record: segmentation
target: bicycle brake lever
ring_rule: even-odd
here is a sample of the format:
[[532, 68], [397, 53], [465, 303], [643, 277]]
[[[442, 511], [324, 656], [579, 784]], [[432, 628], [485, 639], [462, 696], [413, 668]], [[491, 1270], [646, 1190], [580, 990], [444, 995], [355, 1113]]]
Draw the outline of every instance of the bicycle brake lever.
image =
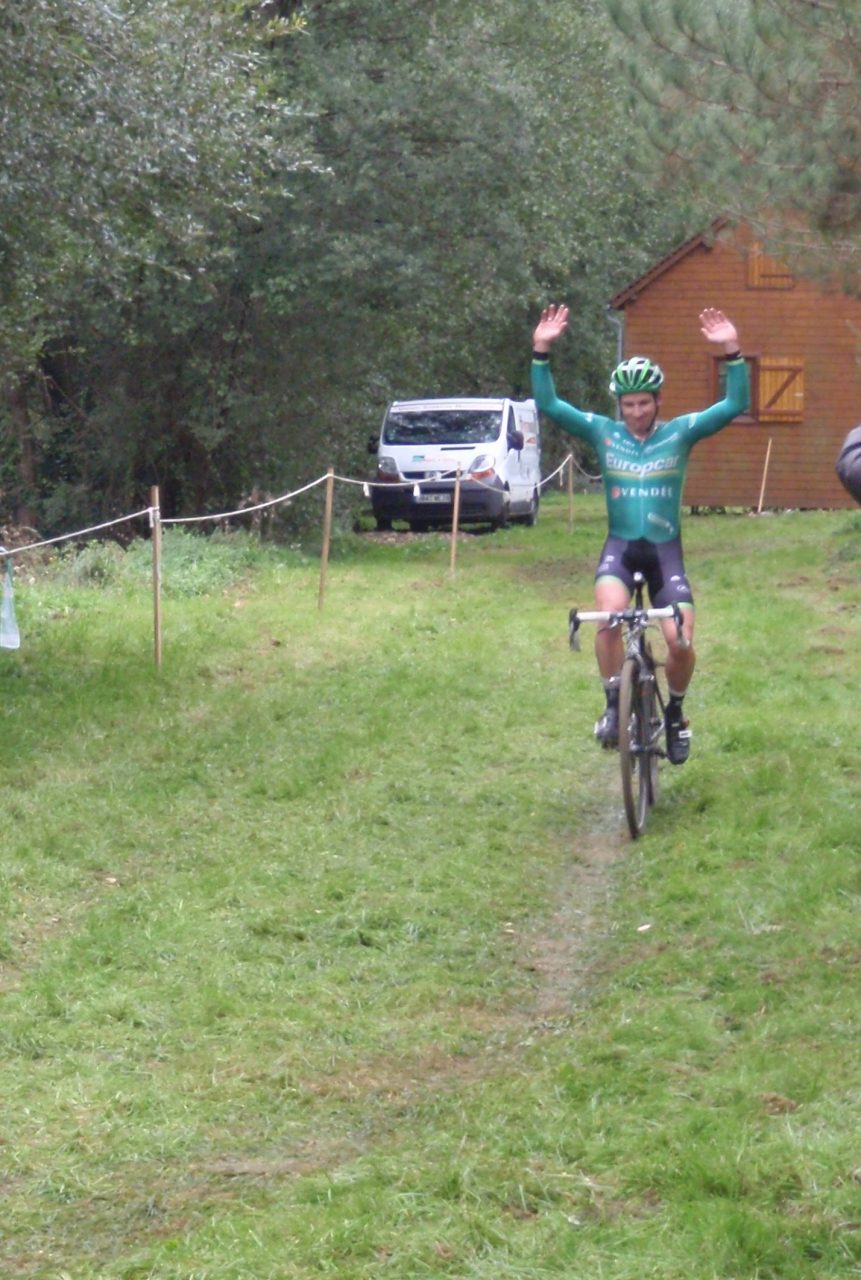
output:
[[578, 634], [580, 623], [576, 608], [572, 608], [569, 613], [569, 646], [572, 651], [579, 652], [581, 649]]
[[673, 603], [673, 618], [676, 626], [678, 642], [681, 649], [686, 649], [690, 648], [690, 642], [684, 634], [682, 616], [681, 610], [677, 603]]

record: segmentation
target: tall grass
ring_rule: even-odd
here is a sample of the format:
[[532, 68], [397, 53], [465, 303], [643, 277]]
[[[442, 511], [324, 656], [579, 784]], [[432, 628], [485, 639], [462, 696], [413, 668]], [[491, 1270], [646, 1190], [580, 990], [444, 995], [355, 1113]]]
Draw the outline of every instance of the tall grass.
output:
[[340, 544], [324, 611], [316, 609], [317, 562], [299, 549], [258, 549], [249, 540], [166, 539], [165, 668], [153, 672], [146, 553], [87, 552], [98, 571], [76, 561], [16, 580], [22, 650], [0, 655], [5, 819], [0, 847], [0, 1074], [4, 1168], [0, 1275], [90, 1280], [351, 1277], [827, 1278], [856, 1274], [861, 1260], [857, 970], [859, 905], [856, 687], [861, 519], [843, 514], [723, 515], [688, 520], [686, 554], [697, 597], [699, 668], [689, 700], [695, 738], [690, 764], [664, 773], [662, 797], [641, 842], [626, 840], [614, 758], [596, 751], [590, 730], [601, 700], [590, 655], [567, 652], [566, 609], [588, 599], [602, 528], [598, 500], [580, 499], [572, 535], [563, 502], [550, 498], [537, 528], [464, 538], [452, 578], [445, 538], [429, 536], [394, 545], [356, 537]]

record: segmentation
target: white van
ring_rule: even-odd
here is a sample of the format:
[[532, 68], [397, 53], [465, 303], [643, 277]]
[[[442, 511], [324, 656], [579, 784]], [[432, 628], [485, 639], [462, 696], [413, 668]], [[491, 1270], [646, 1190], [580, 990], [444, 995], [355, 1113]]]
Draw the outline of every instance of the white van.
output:
[[386, 411], [379, 438], [369, 440], [369, 451], [377, 453], [377, 474], [371, 490], [373, 512], [378, 529], [391, 529], [393, 520], [406, 520], [414, 531], [451, 522], [456, 473], [460, 467], [461, 480], [459, 522], [488, 522], [498, 528], [512, 518], [535, 524], [540, 500], [540, 449], [539, 420], [534, 400], [517, 401], [506, 398], [444, 398], [393, 402]]

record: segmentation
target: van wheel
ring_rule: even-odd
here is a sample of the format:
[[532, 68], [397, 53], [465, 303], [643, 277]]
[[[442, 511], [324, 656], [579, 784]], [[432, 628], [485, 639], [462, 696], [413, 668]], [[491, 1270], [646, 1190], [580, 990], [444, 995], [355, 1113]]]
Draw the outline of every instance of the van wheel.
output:
[[537, 523], [539, 514], [540, 500], [537, 489], [533, 494], [529, 509], [525, 518], [524, 524], [531, 527]]
[[390, 517], [378, 516], [376, 519], [376, 530], [380, 532], [388, 532], [392, 530], [392, 521]]
[[496, 518], [491, 521], [491, 529], [494, 531], [506, 528], [510, 517], [510, 508], [509, 501], [506, 494], [506, 501], [499, 514]]

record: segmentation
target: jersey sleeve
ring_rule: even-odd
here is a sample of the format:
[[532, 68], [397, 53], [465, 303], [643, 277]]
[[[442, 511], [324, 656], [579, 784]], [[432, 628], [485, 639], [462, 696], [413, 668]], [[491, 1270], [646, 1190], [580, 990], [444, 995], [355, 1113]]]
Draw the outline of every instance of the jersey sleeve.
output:
[[726, 393], [724, 399], [699, 412], [689, 415], [687, 430], [689, 440], [693, 442], [716, 433], [731, 422], [736, 417], [748, 409], [750, 401], [750, 388], [748, 367], [744, 358], [740, 357], [726, 362]]
[[605, 420], [596, 415], [584, 412], [557, 396], [549, 360], [533, 359], [531, 370], [532, 390], [536, 406], [567, 433], [593, 444], [600, 431], [600, 423]]

